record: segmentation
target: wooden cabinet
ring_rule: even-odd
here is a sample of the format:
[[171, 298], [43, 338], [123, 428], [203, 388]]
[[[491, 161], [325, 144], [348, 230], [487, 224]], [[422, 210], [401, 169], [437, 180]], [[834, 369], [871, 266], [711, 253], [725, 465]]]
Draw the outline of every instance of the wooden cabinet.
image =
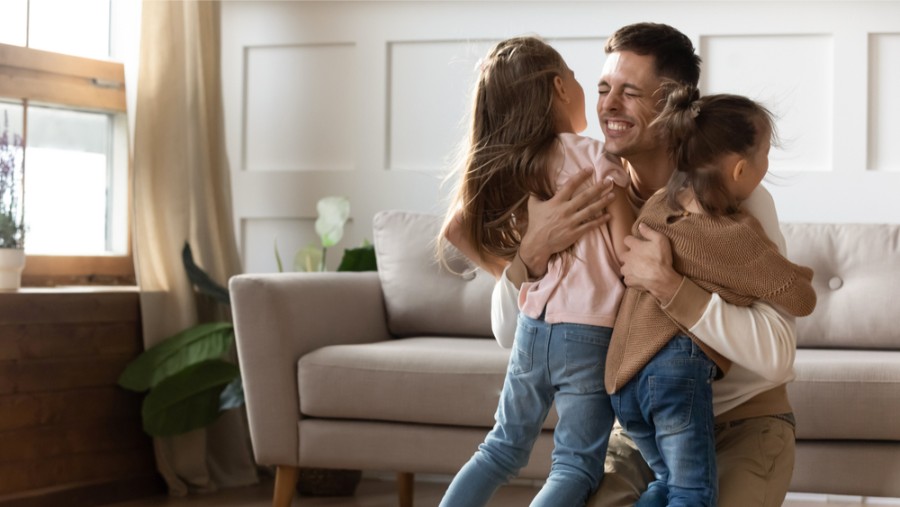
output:
[[116, 381], [126, 364], [143, 351], [138, 294], [135, 288], [75, 288], [71, 289], [24, 289], [18, 292], [0, 293], [0, 507], [62, 505], [69, 507], [95, 505], [165, 492], [164, 486], [155, 468], [152, 441], [141, 429], [140, 414], [141, 396], [118, 387]]

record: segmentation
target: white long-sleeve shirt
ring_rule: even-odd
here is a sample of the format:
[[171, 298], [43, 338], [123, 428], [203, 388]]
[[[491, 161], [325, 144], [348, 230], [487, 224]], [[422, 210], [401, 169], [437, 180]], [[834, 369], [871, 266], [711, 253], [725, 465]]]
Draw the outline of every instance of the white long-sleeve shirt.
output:
[[[784, 385], [794, 379], [794, 362], [796, 347], [796, 336], [793, 318], [768, 304], [759, 302], [743, 307], [726, 303], [716, 293], [709, 294], [686, 279], [666, 307], [667, 313], [701, 340], [733, 362], [728, 375], [713, 383], [713, 408], [716, 416], [732, 411], [756, 396]], [[491, 314], [493, 334], [502, 348], [510, 348], [514, 341], [518, 307], [518, 291], [505, 272], [493, 289]], [[742, 205], [743, 209], [755, 217], [782, 254], [786, 256], [785, 242], [779, 226], [774, 201], [768, 191], [760, 185]]]

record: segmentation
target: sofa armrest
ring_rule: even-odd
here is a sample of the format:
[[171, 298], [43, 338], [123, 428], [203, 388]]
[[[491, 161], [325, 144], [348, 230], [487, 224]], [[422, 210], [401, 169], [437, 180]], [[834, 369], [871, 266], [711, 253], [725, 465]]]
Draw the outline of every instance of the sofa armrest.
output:
[[247, 274], [233, 277], [229, 282], [238, 356], [242, 373], [251, 438], [257, 463], [264, 465], [299, 465], [298, 425], [300, 418], [297, 378], [297, 363], [302, 356], [324, 346], [339, 344], [353, 344], [383, 341], [391, 338], [386, 322], [383, 296], [378, 274], [374, 272], [350, 273]]

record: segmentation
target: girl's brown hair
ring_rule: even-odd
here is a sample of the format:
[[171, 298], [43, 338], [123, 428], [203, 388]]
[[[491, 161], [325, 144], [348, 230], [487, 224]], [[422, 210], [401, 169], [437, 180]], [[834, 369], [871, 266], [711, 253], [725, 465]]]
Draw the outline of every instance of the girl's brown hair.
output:
[[654, 122], [662, 124], [676, 169], [666, 187], [667, 202], [673, 209], [684, 210], [678, 199], [678, 194], [684, 189], [691, 189], [697, 201], [706, 212], [713, 215], [731, 214], [737, 211], [739, 203], [726, 188], [721, 163], [722, 157], [730, 153], [749, 156], [762, 141], [762, 136], [776, 137], [773, 115], [767, 108], [746, 97], [728, 94], [720, 94], [701, 97], [697, 88], [666, 81], [663, 86], [667, 96], [664, 110]]
[[552, 197], [554, 186], [547, 167], [557, 139], [553, 113], [554, 79], [568, 69], [563, 59], [552, 47], [536, 37], [516, 37], [499, 42], [482, 61], [474, 95], [465, 159], [461, 166], [457, 193], [451, 206], [444, 231], [455, 215], [460, 219], [463, 237], [483, 259], [486, 254], [508, 260], [514, 259], [521, 239], [521, 228], [526, 220], [526, 204], [530, 193], [546, 200]]

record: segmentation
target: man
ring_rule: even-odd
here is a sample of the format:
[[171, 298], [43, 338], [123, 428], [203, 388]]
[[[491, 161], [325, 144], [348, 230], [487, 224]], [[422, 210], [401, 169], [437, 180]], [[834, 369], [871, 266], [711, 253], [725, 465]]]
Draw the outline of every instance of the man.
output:
[[[631, 250], [623, 257], [622, 275], [627, 285], [647, 290], [679, 324], [733, 362], [729, 375], [713, 384], [717, 461], [719, 476], [719, 504], [728, 507], [781, 507], [792, 475], [794, 459], [794, 423], [785, 385], [792, 380], [796, 339], [792, 319], [763, 302], [740, 308], [724, 302], [718, 295], [708, 293], [673, 270], [669, 244], [664, 235], [642, 227], [643, 241], [631, 236], [625, 240]], [[598, 87], [597, 113], [606, 139], [605, 150], [621, 158], [632, 179], [630, 198], [638, 209], [655, 191], [663, 187], [674, 169], [669, 150], [651, 124], [663, 105], [658, 89], [665, 78], [697, 86], [701, 64], [689, 39], [676, 29], [662, 24], [641, 23], [620, 28], [607, 42], [605, 49], [608, 56]], [[542, 277], [551, 254], [566, 249], [587, 229], [609, 220], [601, 211], [612, 199], [608, 186], [575, 193], [583, 179], [569, 183], [548, 201], [530, 200], [528, 228], [515, 261], [505, 270], [495, 289], [492, 316], [494, 331], [500, 341], [508, 343], [515, 326], [517, 288], [525, 279]], [[626, 435], [618, 428], [611, 436], [604, 480], [589, 505], [608, 507], [629, 506], [635, 503], [653, 476]], [[742, 206], [760, 221], [770, 238], [785, 252], [772, 197], [761, 185]]]

